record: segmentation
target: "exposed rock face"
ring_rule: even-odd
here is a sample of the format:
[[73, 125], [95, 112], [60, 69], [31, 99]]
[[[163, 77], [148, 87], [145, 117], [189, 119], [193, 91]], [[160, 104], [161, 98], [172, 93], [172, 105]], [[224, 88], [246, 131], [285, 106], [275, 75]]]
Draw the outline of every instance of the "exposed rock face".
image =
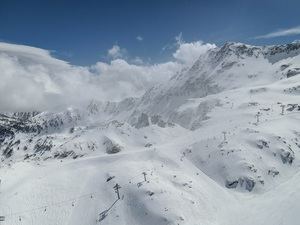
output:
[[280, 66], [281, 71], [282, 71], [289, 67], [291, 65], [286, 64], [284, 64]]
[[286, 149], [281, 149], [281, 154], [280, 152], [281, 159], [284, 164], [289, 163], [287, 164], [292, 164], [295, 158], [295, 155], [292, 149], [284, 150]]
[[78, 155], [73, 151], [65, 151], [61, 152], [55, 152], [53, 157], [56, 158], [61, 159], [69, 157], [73, 157], [71, 158], [75, 159], [79, 157], [84, 156], [82, 155]]
[[104, 145], [106, 149], [106, 153], [109, 154], [114, 154], [120, 152], [122, 149], [122, 147], [118, 144], [114, 142], [114, 141], [107, 137], [104, 137], [103, 144]]
[[274, 63], [288, 57], [292, 57], [298, 55], [300, 52], [300, 42], [294, 42], [292, 43], [285, 44], [281, 45], [271, 46], [264, 47], [264, 56], [272, 63]]
[[236, 180], [231, 180], [233, 181], [226, 180], [225, 186], [228, 188], [237, 188], [239, 185], [242, 189], [243, 188], [249, 191], [249, 192], [252, 191], [255, 186], [255, 182], [253, 178], [249, 177], [241, 177]]
[[3, 152], [2, 155], [6, 157], [7, 158], [11, 157], [13, 153], [13, 147], [12, 149], [10, 145], [6, 147]]
[[267, 148], [269, 148], [269, 145], [267, 141], [263, 140], [259, 140], [257, 143], [257, 147], [260, 149]]
[[[15, 140], [16, 134], [20, 133], [29, 134], [34, 133], [38, 133], [41, 129], [41, 127], [25, 118], [23, 114], [22, 113], [22, 118], [15, 117], [2, 114], [0, 114], [0, 150], [2, 150], [2, 155], [6, 158], [10, 158], [14, 153], [14, 148], [19, 149], [20, 141], [21, 140]], [[29, 113], [25, 115], [29, 116]]]
[[39, 132], [42, 128], [40, 125], [28, 119], [20, 119], [16, 117], [9, 116], [2, 114], [0, 114], [0, 137], [1, 135], [1, 134], [5, 136], [12, 136], [12, 134], [16, 132], [31, 133]]
[[166, 122], [162, 120], [161, 116], [157, 115], [153, 115], [155, 116], [151, 116], [151, 123], [154, 124], [158, 125], [160, 127], [166, 127], [167, 123]]
[[35, 153], [38, 153], [42, 155], [43, 154], [46, 152], [51, 150], [53, 146], [51, 138], [47, 137], [44, 139], [39, 139], [35, 145], [34, 147]]
[[236, 188], [238, 186], [239, 182], [237, 180], [231, 181], [226, 180], [225, 186], [228, 188], [233, 189], [231, 188]]
[[278, 175], [279, 175], [279, 171], [275, 168], [272, 168], [268, 170], [268, 175], [270, 175], [274, 177]]
[[0, 126], [0, 143], [2, 143], [6, 138], [10, 139], [14, 137], [14, 133], [11, 129]]
[[135, 125], [135, 129], [136, 127], [137, 129], [149, 126], [150, 122], [149, 124], [149, 118], [147, 114], [143, 113], [138, 117], [138, 119]]
[[12, 116], [18, 118], [22, 120], [27, 120], [39, 114], [39, 112], [35, 111], [31, 112], [16, 112], [12, 114]]
[[255, 183], [255, 182], [252, 178], [248, 177], [242, 177], [244, 178], [239, 178], [239, 183], [240, 183], [242, 187], [246, 187], [244, 188], [250, 192], [251, 190], [252, 192], [253, 187], [254, 189]]
[[293, 77], [294, 76], [300, 74], [300, 68], [294, 68], [289, 70], [288, 69], [287, 75], [286, 73], [287, 78]]
[[286, 93], [299, 94], [300, 94], [300, 85], [298, 85], [296, 86], [284, 89], [285, 94]]

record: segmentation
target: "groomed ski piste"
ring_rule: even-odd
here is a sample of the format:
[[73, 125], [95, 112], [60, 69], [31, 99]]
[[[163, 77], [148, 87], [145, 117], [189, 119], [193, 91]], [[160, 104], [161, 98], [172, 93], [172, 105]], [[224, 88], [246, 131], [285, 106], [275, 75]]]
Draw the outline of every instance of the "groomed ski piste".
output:
[[300, 64], [299, 43], [292, 44], [295, 49], [284, 52], [288, 47], [282, 46], [282, 52], [273, 52], [268, 48], [256, 47], [235, 43], [229, 43], [220, 48], [213, 49], [199, 58], [192, 67], [173, 77], [170, 82], [152, 88], [139, 98], [129, 99], [117, 103], [92, 101], [82, 109], [70, 108], [61, 112], [45, 112], [33, 113], [24, 119], [24, 114], [8, 113], [1, 114], [1, 121], [0, 215], [6, 218], [0, 225], [90, 225], [94, 224], [127, 225], [297, 225], [300, 218], [300, 157], [300, 77], [297, 73]]

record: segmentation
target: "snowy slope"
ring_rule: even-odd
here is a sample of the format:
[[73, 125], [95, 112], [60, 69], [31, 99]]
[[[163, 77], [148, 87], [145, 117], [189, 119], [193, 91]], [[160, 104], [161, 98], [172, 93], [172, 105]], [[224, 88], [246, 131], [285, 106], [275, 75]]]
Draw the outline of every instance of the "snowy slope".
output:
[[[1, 166], [0, 171], [0, 214], [7, 218], [2, 224], [70, 225], [97, 224], [159, 225], [176, 224], [197, 225], [201, 224], [214, 225], [266, 224], [273, 225], [287, 224], [298, 225], [300, 207], [298, 190], [300, 178], [299, 168], [300, 140], [299, 122], [300, 118], [300, 76], [297, 71], [300, 67], [299, 42], [287, 45], [263, 47], [246, 45], [239, 43], [227, 43], [223, 47], [213, 49], [198, 59], [192, 67], [177, 74], [166, 84], [153, 87], [140, 98], [130, 98], [120, 102], [102, 102], [92, 101], [81, 109], [70, 108], [61, 112], [8, 113], [0, 115]], [[113, 188], [117, 183], [121, 186], [119, 201]]]

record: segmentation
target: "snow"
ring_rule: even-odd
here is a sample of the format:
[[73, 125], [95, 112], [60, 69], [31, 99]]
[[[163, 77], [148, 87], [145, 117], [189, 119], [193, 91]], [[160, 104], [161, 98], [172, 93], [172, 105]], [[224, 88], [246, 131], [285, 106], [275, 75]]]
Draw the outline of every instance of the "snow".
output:
[[[200, 225], [238, 225], [242, 224], [273, 225], [297, 225], [299, 220], [300, 196], [298, 190], [300, 186], [300, 136], [299, 123], [300, 117], [299, 96], [300, 76], [285, 77], [287, 68], [281, 71], [281, 64], [289, 64], [291, 68], [299, 68], [300, 58], [292, 52], [290, 56], [273, 63], [264, 56], [267, 48], [247, 46], [231, 43], [222, 48], [213, 49], [200, 57], [190, 69], [174, 76], [168, 84], [157, 86], [147, 91], [143, 97], [116, 102], [92, 102], [87, 107], [80, 109], [70, 108], [61, 112], [44, 112], [30, 115], [25, 124], [10, 114], [6, 117], [1, 114], [0, 127], [14, 131], [13, 137], [9, 132], [1, 143], [0, 150], [12, 149], [11, 155], [2, 154], [0, 168], [0, 215], [5, 215], [5, 221], [0, 224], [49, 225], [115, 224], [146, 225]], [[117, 184], [121, 186], [119, 200], [113, 187]], [[39, 126], [40, 132], [30, 131]], [[293, 108], [288, 104], [297, 104]], [[286, 106], [282, 114], [282, 105]]]

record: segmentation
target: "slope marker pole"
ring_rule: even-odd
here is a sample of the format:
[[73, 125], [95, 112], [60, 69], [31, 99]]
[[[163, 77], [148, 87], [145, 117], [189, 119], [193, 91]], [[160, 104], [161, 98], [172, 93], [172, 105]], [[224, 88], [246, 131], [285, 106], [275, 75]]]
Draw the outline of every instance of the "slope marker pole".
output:
[[282, 110], [281, 112], [281, 115], [285, 115], [284, 114], [285, 105], [282, 105], [280, 106]]
[[226, 131], [221, 132], [223, 133], [223, 136], [224, 140], [222, 141], [226, 142]]
[[258, 125], [259, 122], [260, 112], [257, 112], [257, 114], [255, 116], [257, 120], [256, 124], [257, 123]]
[[146, 182], [147, 181], [146, 176], [147, 174], [148, 173], [144, 172], [142, 173], [144, 177], [144, 181]]
[[120, 198], [119, 189], [122, 187], [117, 183], [115, 183], [117, 184], [113, 187], [117, 195], [118, 201]]

